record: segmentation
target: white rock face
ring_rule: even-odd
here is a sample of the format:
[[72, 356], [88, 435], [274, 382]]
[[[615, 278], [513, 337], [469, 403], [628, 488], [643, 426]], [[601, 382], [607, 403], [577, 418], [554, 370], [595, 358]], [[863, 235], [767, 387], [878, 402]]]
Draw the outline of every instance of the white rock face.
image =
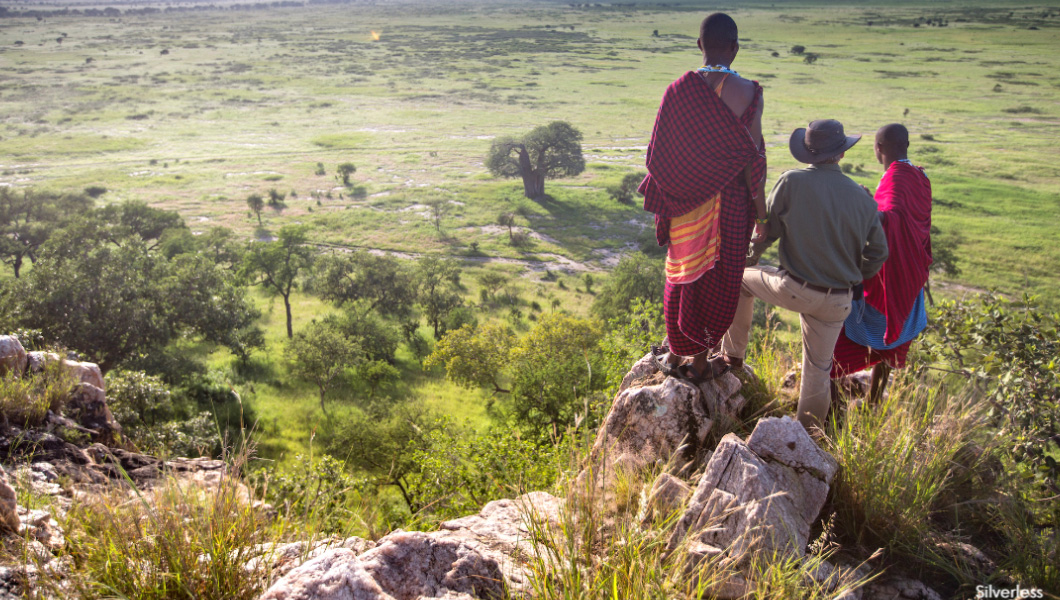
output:
[[663, 473], [657, 477], [641, 508], [641, 522], [647, 525], [658, 519], [665, 519], [683, 506], [685, 502], [692, 493], [692, 487], [682, 480], [667, 473]]
[[696, 386], [682, 379], [661, 376], [650, 353], [637, 362], [626, 376], [607, 416], [601, 426], [590, 456], [590, 466], [579, 475], [578, 484], [584, 487], [592, 476], [594, 484], [606, 486], [614, 469], [637, 468], [673, 460], [680, 473], [687, 473], [702, 465], [709, 450], [706, 446], [712, 427], [719, 422], [731, 422], [747, 402], [740, 393], [742, 383], [731, 373]]
[[826, 499], [829, 487], [837, 469], [836, 461], [814, 443], [799, 423], [790, 417], [762, 419], [746, 443], [734, 434], [726, 435], [715, 450], [682, 518], [677, 525], [670, 541], [670, 548], [675, 549], [688, 537], [693, 541], [725, 550], [731, 560], [742, 562], [758, 551], [779, 556], [801, 556], [805, 551], [811, 525], [816, 519]]
[[38, 373], [44, 369], [45, 365], [51, 362], [57, 362], [63, 359], [57, 354], [52, 352], [40, 351], [32, 351], [27, 354], [27, 364], [29, 373]]
[[443, 523], [439, 532], [395, 532], [381, 539], [376, 546], [360, 554], [345, 548], [333, 548], [293, 569], [278, 581], [262, 596], [260, 600], [390, 600], [500, 598], [525, 590], [529, 580], [524, 565], [534, 551], [527, 524], [529, 516], [544, 526], [551, 526], [558, 522], [561, 501], [541, 491], [515, 499], [491, 502], [478, 514]]
[[916, 580], [898, 577], [877, 581], [870, 582], [863, 590], [862, 600], [942, 600], [940, 595], [922, 582]]
[[82, 362], [67, 360], [62, 360], [63, 366], [70, 370], [76, 379], [82, 383], [91, 385], [101, 390], [105, 389], [104, 379], [101, 370], [97, 364], [88, 362]]
[[27, 360], [27, 353], [17, 337], [9, 335], [2, 335], [0, 338], [0, 376], [5, 373], [11, 371], [20, 376], [26, 368]]

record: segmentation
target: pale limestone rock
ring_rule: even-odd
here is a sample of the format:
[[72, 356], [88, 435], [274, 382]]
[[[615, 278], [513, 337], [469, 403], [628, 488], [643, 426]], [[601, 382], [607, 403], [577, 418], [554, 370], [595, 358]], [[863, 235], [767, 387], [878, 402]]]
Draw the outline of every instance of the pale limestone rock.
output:
[[[544, 548], [537, 547], [531, 538], [530, 527], [554, 528], [559, 525], [564, 501], [544, 492], [531, 492], [518, 498], [493, 501], [485, 505], [480, 513], [442, 523], [438, 532], [433, 533], [436, 537], [464, 542], [477, 550], [484, 556], [497, 562], [510, 592], [530, 592], [530, 579], [525, 565], [536, 556], [544, 556]], [[385, 543], [388, 538], [383, 538], [379, 544]]]
[[642, 522], [647, 525], [656, 520], [666, 518], [681, 508], [692, 493], [692, 487], [680, 479], [664, 472], [656, 478], [641, 508]]
[[97, 364], [88, 362], [81, 362], [69, 360], [63, 360], [62, 363], [72, 374], [76, 379], [82, 383], [92, 385], [101, 390], [105, 389], [104, 379], [101, 370]]
[[630, 387], [635, 382], [646, 378], [660, 371], [655, 364], [653, 354], [649, 353], [636, 362], [632, 367], [628, 373], [624, 376], [619, 388], [619, 394]]
[[[513, 499], [490, 502], [478, 514], [443, 523], [438, 531], [429, 533], [397, 531], [383, 538], [371, 549], [371, 543], [355, 538], [342, 541], [343, 545], [366, 548], [362, 554], [341, 548], [328, 548], [303, 564], [292, 569], [271, 587], [261, 600], [320, 598], [403, 600], [445, 598], [451, 600], [465, 600], [471, 598], [501, 598], [530, 592], [526, 564], [539, 550], [531, 539], [530, 521], [541, 527], [555, 527], [559, 522], [563, 501], [543, 492], [536, 492]], [[274, 554], [292, 555], [305, 550], [304, 545], [287, 548], [278, 547]]]
[[21, 522], [18, 513], [16, 490], [9, 484], [6, 472], [0, 468], [0, 528], [6, 529], [12, 532], [19, 532]]
[[692, 497], [670, 540], [670, 550], [677, 549], [688, 535], [690, 540], [725, 549], [732, 560], [744, 561], [754, 553], [800, 556], [804, 553], [811, 525], [816, 519], [826, 499], [829, 486], [836, 470], [835, 460], [817, 448], [799, 423], [789, 417], [762, 419], [750, 437], [765, 456], [761, 456], [734, 434], [726, 435], [713, 453]]
[[617, 457], [623, 457], [622, 463], [628, 468], [641, 467], [675, 458], [679, 469], [696, 462], [702, 458], [712, 422], [699, 389], [687, 382], [674, 378], [666, 378], [660, 384], [629, 388], [617, 395], [610, 411], [601, 426], [590, 455], [590, 466], [579, 475], [579, 487], [584, 488], [591, 483], [606, 486], [611, 479]]
[[21, 376], [25, 369], [27, 364], [27, 353], [17, 337], [10, 335], [0, 336], [0, 375], [4, 375], [8, 372], [13, 372], [17, 376]]
[[65, 544], [65, 540], [61, 526], [54, 518], [51, 512], [47, 510], [26, 510], [20, 509], [22, 524], [18, 534], [26, 538], [36, 540], [51, 553], [61, 550]]
[[361, 564], [385, 592], [399, 600], [412, 600], [418, 598], [436, 598], [447, 592], [459, 592], [478, 598], [505, 598], [505, 586], [501, 566], [496, 560], [484, 556], [474, 543], [418, 532], [402, 532], [386, 536], [378, 546], [359, 557]]
[[259, 600], [395, 600], [394, 597], [384, 592], [359, 561], [356, 554], [349, 549], [339, 548], [330, 550], [318, 557], [295, 568], [273, 585]]
[[313, 542], [296, 542], [284, 544], [261, 544], [244, 553], [245, 556], [252, 556], [243, 566], [248, 573], [254, 573], [267, 568], [273, 578], [280, 578], [307, 561], [317, 558], [330, 549], [344, 548], [351, 550], [357, 555], [376, 546], [374, 542], [357, 537], [351, 537], [344, 540], [336, 538], [327, 538]]
[[941, 596], [932, 589], [920, 581], [901, 577], [893, 577], [887, 579], [870, 582], [863, 590], [863, 600], [942, 600]]

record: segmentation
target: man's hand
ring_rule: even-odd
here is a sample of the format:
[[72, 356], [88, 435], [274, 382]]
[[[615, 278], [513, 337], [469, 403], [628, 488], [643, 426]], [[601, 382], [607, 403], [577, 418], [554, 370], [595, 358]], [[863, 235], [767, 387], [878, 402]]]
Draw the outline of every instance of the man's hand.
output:
[[871, 197], [875, 196], [874, 195], [872, 191], [866, 186], [865, 185], [861, 185], [862, 189]]
[[754, 232], [751, 241], [754, 243], [758, 243], [762, 242], [766, 240], [766, 225], [756, 223], [754, 228]]

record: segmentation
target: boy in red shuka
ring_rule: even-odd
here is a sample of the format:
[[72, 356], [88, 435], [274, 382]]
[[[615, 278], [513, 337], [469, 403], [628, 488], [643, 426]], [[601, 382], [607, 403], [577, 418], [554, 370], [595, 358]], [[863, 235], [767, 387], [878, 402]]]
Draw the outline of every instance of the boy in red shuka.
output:
[[930, 182], [922, 168], [914, 166], [907, 158], [909, 143], [908, 130], [898, 123], [881, 127], [875, 138], [875, 152], [877, 159], [886, 169], [875, 194], [880, 218], [887, 240], [890, 255], [879, 273], [864, 282], [864, 300], [854, 299], [852, 314], [847, 319], [834, 351], [832, 375], [834, 379], [874, 366], [869, 400], [879, 400], [891, 369], [904, 367], [910, 343], [927, 325], [924, 289], [932, 262], [930, 235], [932, 194]]

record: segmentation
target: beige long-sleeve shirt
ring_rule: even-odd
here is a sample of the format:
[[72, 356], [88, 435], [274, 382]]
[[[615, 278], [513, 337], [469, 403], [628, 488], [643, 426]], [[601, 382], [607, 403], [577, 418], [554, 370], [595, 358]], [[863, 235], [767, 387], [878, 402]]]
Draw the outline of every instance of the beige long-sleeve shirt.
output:
[[771, 241], [779, 239], [779, 258], [781, 267], [808, 283], [831, 288], [849, 288], [874, 275], [882, 266], [888, 255], [886, 238], [878, 216], [876, 202], [863, 188], [843, 173], [837, 164], [824, 164], [785, 172], [776, 183], [766, 202], [769, 216], [766, 234]]

